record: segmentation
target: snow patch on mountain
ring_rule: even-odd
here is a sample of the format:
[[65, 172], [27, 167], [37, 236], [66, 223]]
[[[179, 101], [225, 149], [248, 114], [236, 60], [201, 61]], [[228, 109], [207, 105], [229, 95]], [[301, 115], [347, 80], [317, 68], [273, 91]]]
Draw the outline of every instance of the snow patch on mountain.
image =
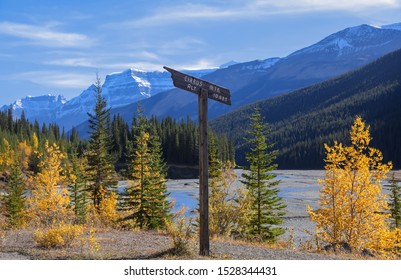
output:
[[331, 35], [325, 38], [319, 42], [313, 45], [292, 53], [288, 57], [304, 54], [312, 54], [316, 55], [320, 53], [327, 55], [342, 56], [352, 55], [353, 53], [357, 53], [368, 49], [383, 46], [391, 42], [393, 38], [392, 34], [401, 30], [401, 24], [395, 24], [379, 27], [363, 24], [363, 25], [347, 28]]
[[221, 69], [227, 68], [231, 66], [240, 63], [235, 61], [234, 61], [230, 61], [228, 62], [223, 64], [218, 67]]
[[[38, 120], [39, 123], [44, 123], [57, 122], [60, 126], [64, 126], [67, 130], [84, 121], [88, 118], [87, 112], [93, 113], [93, 108], [96, 102], [97, 94], [97, 89], [95, 85], [91, 85], [78, 96], [68, 101], [63, 96], [48, 95], [38, 96], [34, 97], [30, 96], [20, 99], [9, 105], [2, 106], [0, 110], [4, 111], [11, 107], [15, 117], [19, 118], [23, 110], [26, 116], [30, 121]], [[102, 96], [110, 107], [116, 108], [140, 101], [155, 95], [161, 92], [174, 88], [170, 73], [166, 71], [160, 72], [161, 71], [147, 72], [132, 68], [127, 70], [110, 74], [106, 76], [102, 89]], [[196, 77], [200, 77], [216, 70], [214, 69], [204, 69], [200, 70], [184, 70], [182, 71]]]
[[16, 101], [9, 105], [5, 105], [0, 108], [1, 111], [4, 111], [12, 107], [14, 117], [20, 118], [23, 111], [26, 117], [32, 121], [37, 120], [43, 122], [50, 123], [56, 121], [56, 112], [65, 105], [67, 101], [62, 95], [57, 95], [47, 94], [49, 95], [37, 96], [28, 96], [24, 98], [16, 100]]
[[241, 70], [265, 70], [271, 67], [277, 63], [281, 58], [277, 57], [272, 57], [274, 58], [270, 58], [263, 60], [256, 60], [251, 62], [238, 64], [241, 65]]

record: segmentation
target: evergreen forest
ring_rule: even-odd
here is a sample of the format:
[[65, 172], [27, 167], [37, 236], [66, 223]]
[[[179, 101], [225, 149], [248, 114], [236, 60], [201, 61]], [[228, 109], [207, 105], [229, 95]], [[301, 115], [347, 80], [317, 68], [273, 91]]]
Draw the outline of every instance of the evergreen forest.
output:
[[347, 135], [348, 129], [357, 115], [362, 117], [371, 126], [372, 146], [382, 150], [385, 161], [393, 161], [394, 168], [401, 169], [401, 148], [399, 139], [401, 138], [401, 49], [385, 56], [366, 66], [328, 81], [298, 90], [294, 92], [277, 97], [264, 100], [242, 107], [235, 111], [215, 119], [211, 123], [212, 128], [218, 133], [224, 134], [231, 138], [234, 142], [236, 153], [236, 163], [241, 166], [246, 164], [245, 157], [245, 152], [248, 148], [244, 139], [243, 127], [247, 127], [249, 123], [249, 117], [256, 106], [260, 107], [260, 112], [271, 126], [271, 132], [268, 136], [268, 140], [274, 143], [278, 149], [277, 162], [280, 169], [322, 169], [324, 165], [324, 143], [331, 143], [335, 140], [348, 143]]

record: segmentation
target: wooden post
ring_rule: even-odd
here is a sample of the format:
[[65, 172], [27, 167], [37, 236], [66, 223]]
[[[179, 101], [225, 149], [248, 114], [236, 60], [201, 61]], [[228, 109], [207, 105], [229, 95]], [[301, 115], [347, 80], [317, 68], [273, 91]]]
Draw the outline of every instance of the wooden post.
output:
[[208, 201], [208, 127], [207, 123], [208, 119], [208, 90], [202, 88], [201, 92], [198, 96], [199, 120], [199, 128], [200, 132], [199, 137], [199, 196], [200, 228], [200, 235], [199, 239], [200, 243], [200, 250], [199, 254], [203, 256], [209, 256], [209, 224]]
[[208, 98], [212, 99], [227, 105], [231, 105], [231, 99], [230, 90], [220, 86], [198, 78], [191, 76], [165, 66], [163, 68], [170, 72], [172, 77], [174, 86], [187, 91], [194, 93], [198, 95], [199, 137], [199, 203], [200, 223], [199, 236], [200, 250], [199, 254], [207, 257], [210, 253], [209, 240], [209, 232], [208, 187], [208, 164], [209, 160], [208, 155], [208, 127], [207, 123], [208, 119]]

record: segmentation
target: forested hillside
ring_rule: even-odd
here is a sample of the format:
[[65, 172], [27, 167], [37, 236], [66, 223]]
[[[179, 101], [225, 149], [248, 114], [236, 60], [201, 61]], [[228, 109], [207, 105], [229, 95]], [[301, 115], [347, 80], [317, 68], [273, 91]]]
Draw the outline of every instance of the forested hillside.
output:
[[311, 86], [279, 97], [268, 99], [246, 106], [212, 121], [211, 126], [218, 133], [223, 133], [232, 138], [235, 144], [237, 164], [244, 165], [244, 127], [248, 126], [249, 118], [255, 106], [260, 106], [262, 114], [272, 126], [269, 140], [274, 142], [279, 150], [278, 159], [279, 168], [293, 168], [300, 169], [323, 168], [324, 149], [323, 143], [331, 143], [335, 140], [346, 142], [346, 133], [356, 115], [360, 115], [370, 126], [373, 138], [372, 145], [383, 151], [384, 159], [393, 161], [395, 168], [401, 168], [401, 49], [381, 58], [366, 66], [328, 81]]

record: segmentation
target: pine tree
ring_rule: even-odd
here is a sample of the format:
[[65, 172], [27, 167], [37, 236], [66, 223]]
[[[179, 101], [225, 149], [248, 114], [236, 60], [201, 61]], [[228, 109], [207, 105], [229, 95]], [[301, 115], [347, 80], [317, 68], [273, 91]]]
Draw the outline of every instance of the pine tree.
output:
[[[154, 127], [151, 129], [148, 122], [143, 116], [139, 108], [137, 122], [135, 122], [133, 130], [135, 134], [131, 153], [132, 162], [129, 167], [130, 178], [123, 199], [122, 208], [130, 214], [124, 219], [133, 221], [141, 229], [146, 227], [154, 229], [164, 227], [166, 222], [171, 216], [171, 205], [167, 198], [168, 196], [167, 189], [165, 184], [166, 166], [162, 159], [161, 144]], [[147, 131], [152, 130], [152, 135]]]
[[24, 192], [26, 187], [24, 181], [21, 167], [18, 162], [14, 162], [11, 167], [10, 175], [9, 180], [7, 184], [8, 190], [8, 196], [6, 196], [5, 204], [7, 209], [6, 213], [9, 219], [9, 222], [12, 228], [18, 228], [22, 226], [24, 222], [24, 217], [23, 213], [25, 205], [25, 196]]
[[130, 219], [131, 220], [142, 229], [146, 226], [149, 219], [147, 210], [149, 198], [147, 190], [149, 189], [149, 179], [151, 175], [150, 168], [150, 155], [148, 146], [149, 134], [143, 130], [135, 136], [133, 152], [132, 153], [132, 161], [129, 167], [130, 179], [127, 184], [123, 201], [123, 209], [130, 213], [130, 215], [126, 217], [126, 220]]
[[96, 85], [96, 103], [93, 114], [88, 113], [89, 117], [89, 125], [91, 132], [87, 154], [88, 164], [88, 169], [87, 169], [89, 177], [91, 198], [92, 198], [94, 207], [98, 212], [102, 200], [101, 189], [103, 188], [106, 192], [113, 191], [117, 184], [117, 182], [114, 177], [115, 173], [110, 152], [110, 133], [109, 129], [110, 119], [110, 108], [107, 108], [106, 100], [102, 96], [102, 91], [100, 79], [97, 76]]
[[387, 220], [391, 214], [386, 214], [388, 205], [382, 192], [381, 182], [392, 167], [391, 163], [382, 163], [383, 157], [379, 150], [369, 147], [371, 139], [369, 129], [360, 117], [356, 117], [350, 132], [351, 146], [346, 146], [335, 141], [333, 146], [325, 145], [326, 153], [325, 178], [318, 181], [322, 186], [319, 203], [321, 208], [313, 211], [309, 206], [307, 211], [311, 218], [316, 224], [316, 238], [322, 246], [331, 246], [336, 250], [345, 244], [353, 250], [359, 251], [363, 249], [380, 250], [394, 246]]
[[148, 210], [149, 220], [148, 227], [153, 229], [160, 228], [164, 228], [166, 224], [166, 221], [171, 219], [171, 204], [168, 199], [168, 194], [166, 184], [167, 167], [163, 160], [160, 140], [155, 126], [152, 126], [152, 130], [149, 141], [150, 163], [150, 167], [151, 175], [149, 179], [149, 198], [150, 198]]
[[262, 118], [258, 106], [250, 118], [251, 122], [250, 129], [247, 133], [250, 137], [245, 139], [250, 147], [250, 151], [246, 153], [246, 158], [250, 166], [244, 169], [249, 172], [244, 172], [242, 176], [244, 180], [241, 181], [247, 188], [252, 199], [252, 205], [250, 215], [250, 223], [248, 227], [248, 237], [263, 241], [275, 242], [278, 236], [286, 231], [278, 225], [283, 223], [282, 217], [285, 213], [282, 211], [286, 206], [278, 195], [278, 189], [274, 187], [280, 183], [275, 179], [277, 175], [270, 173], [278, 167], [273, 163], [276, 158], [277, 151], [273, 150], [274, 144], [267, 144], [265, 135], [269, 133], [267, 126]]
[[71, 163], [67, 171], [68, 188], [70, 197], [70, 205], [75, 214], [76, 222], [81, 223], [85, 223], [88, 209], [87, 186], [87, 178], [86, 174], [87, 164], [86, 158], [79, 158], [74, 154], [73, 154], [70, 161]]
[[391, 214], [391, 217], [393, 221], [392, 225], [396, 228], [397, 228], [401, 229], [401, 186], [399, 185], [395, 179], [395, 176], [393, 172], [392, 175], [390, 182], [390, 190], [389, 203], [388, 203]]

